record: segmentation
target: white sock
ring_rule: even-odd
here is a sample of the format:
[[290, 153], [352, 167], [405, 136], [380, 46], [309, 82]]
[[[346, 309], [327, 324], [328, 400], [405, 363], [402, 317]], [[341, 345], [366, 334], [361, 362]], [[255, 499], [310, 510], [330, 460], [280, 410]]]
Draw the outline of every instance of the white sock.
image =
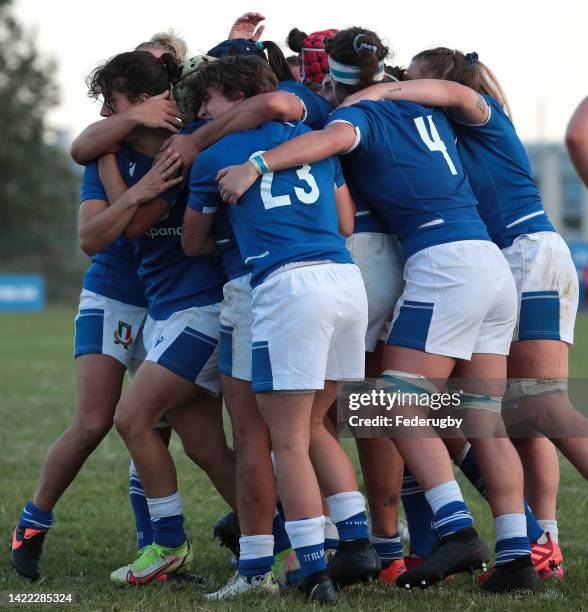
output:
[[324, 542], [324, 533], [325, 517], [322, 515], [317, 517], [286, 522], [285, 527], [293, 549], [298, 549], [310, 546], [314, 546]]
[[326, 500], [329, 507], [331, 520], [336, 524], [360, 513], [366, 511], [365, 497], [358, 491], [352, 491], [339, 493], [329, 497]]
[[538, 543], [543, 544], [547, 542], [547, 538], [545, 534], [547, 531], [550, 535], [552, 540], [557, 544], [558, 542], [558, 524], [557, 520], [537, 519], [537, 521], [543, 530], [544, 534], [539, 538]]
[[182, 500], [180, 495], [177, 491], [170, 496], [162, 498], [146, 498], [151, 518], [155, 520], [172, 516], [182, 515]]
[[464, 500], [457, 481], [451, 480], [432, 488], [425, 492], [425, 496], [435, 516], [439, 510], [444, 506], [454, 501], [463, 502]]
[[274, 536], [270, 534], [271, 535], [262, 535], [240, 536], [240, 559], [244, 560], [248, 560], [269, 557], [273, 557], [274, 541]]
[[325, 539], [338, 540], [339, 536], [337, 528], [330, 516], [325, 516], [325, 525], [324, 529]]

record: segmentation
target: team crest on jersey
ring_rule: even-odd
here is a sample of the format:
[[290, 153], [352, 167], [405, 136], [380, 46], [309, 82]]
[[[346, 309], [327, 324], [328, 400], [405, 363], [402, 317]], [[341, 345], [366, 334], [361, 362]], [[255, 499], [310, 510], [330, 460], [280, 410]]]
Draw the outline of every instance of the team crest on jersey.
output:
[[114, 332], [114, 344], [122, 344], [125, 350], [128, 350], [132, 344], [134, 339], [132, 333], [132, 326], [129, 324], [122, 321], [119, 321], [117, 329]]

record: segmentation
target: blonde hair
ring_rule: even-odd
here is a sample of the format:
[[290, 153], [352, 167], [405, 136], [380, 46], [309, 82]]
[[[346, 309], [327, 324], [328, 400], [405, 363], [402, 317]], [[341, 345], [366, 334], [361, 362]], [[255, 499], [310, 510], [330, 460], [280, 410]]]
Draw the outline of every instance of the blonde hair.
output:
[[138, 45], [135, 50], [144, 50], [150, 48], [160, 49], [170, 54], [175, 58], [177, 63], [180, 64], [185, 61], [188, 51], [187, 45], [183, 38], [180, 37], [171, 29], [165, 32], [160, 32], [153, 35], [149, 40]]

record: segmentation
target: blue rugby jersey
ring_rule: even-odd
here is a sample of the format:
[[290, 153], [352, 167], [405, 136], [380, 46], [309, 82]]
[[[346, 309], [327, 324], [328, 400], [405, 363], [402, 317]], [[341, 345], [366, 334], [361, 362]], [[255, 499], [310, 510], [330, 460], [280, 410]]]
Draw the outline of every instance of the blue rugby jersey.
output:
[[360, 201], [369, 202], [370, 207], [386, 225], [389, 232], [398, 235], [405, 259], [418, 251], [434, 245], [463, 240], [490, 240], [477, 209], [477, 200], [469, 184], [455, 145], [455, 135], [443, 110], [424, 107], [410, 102], [364, 101], [352, 106], [338, 109], [332, 113], [327, 126], [340, 120], [355, 127], [357, 137], [353, 150], [342, 157], [343, 170], [351, 188], [357, 193]]
[[[146, 231], [144, 235], [134, 241], [139, 264], [138, 273], [145, 287], [145, 293], [148, 303], [149, 315], [154, 319], [161, 320], [166, 319], [174, 313], [188, 308], [213, 304], [222, 301], [222, 286], [226, 280], [217, 258], [212, 255], [189, 257], [184, 253], [181, 244], [181, 234], [186, 203], [186, 198], [181, 185], [164, 192], [161, 196], [170, 207], [169, 213], [157, 224]], [[123, 178], [129, 187], [135, 184], [150, 170], [154, 159], [142, 154], [127, 146], [122, 146], [117, 154]]]
[[[229, 205], [226, 209], [242, 255], [252, 272], [252, 287], [259, 284], [274, 270], [290, 262], [326, 260], [343, 263], [352, 263], [351, 257], [345, 246], [345, 238], [339, 234], [334, 189], [340, 170], [337, 158], [331, 157], [314, 164], [267, 174], [258, 178], [236, 205]], [[214, 213], [219, 209], [221, 202], [215, 178], [219, 170], [227, 166], [244, 162], [253, 155], [273, 148], [286, 141], [311, 130], [303, 124], [268, 122], [258, 128], [229, 135], [202, 153], [191, 170], [188, 207], [203, 213]]]
[[497, 100], [489, 96], [484, 96], [489, 106], [490, 116], [484, 125], [474, 126], [454, 122], [458, 138], [457, 146], [470, 183], [479, 202], [478, 209], [492, 239], [501, 249], [510, 246], [517, 237], [523, 234], [544, 231], [555, 231], [543, 207], [539, 191], [533, 178], [532, 169], [525, 149], [518, 136], [512, 123]]
[[228, 281], [229, 281], [249, 273], [249, 268], [245, 263], [241, 255], [237, 241], [228, 218], [227, 212], [224, 207], [221, 207], [214, 222], [213, 232], [216, 245], [217, 253], [220, 258], [223, 269]]

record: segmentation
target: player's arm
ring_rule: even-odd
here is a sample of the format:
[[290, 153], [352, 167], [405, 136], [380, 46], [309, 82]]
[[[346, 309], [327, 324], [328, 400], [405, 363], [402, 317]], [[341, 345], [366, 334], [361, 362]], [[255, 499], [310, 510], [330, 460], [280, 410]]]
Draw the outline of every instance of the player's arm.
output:
[[[123, 180], [123, 186], [111, 207], [109, 203], [109, 198], [100, 178], [98, 164], [86, 167], [84, 178], [83, 199], [80, 207], [78, 228], [80, 248], [90, 257], [104, 249], [121, 235], [135, 212], [140, 205], [140, 200], [136, 190], [128, 190]], [[104, 158], [112, 157], [116, 167], [116, 161], [113, 154]], [[109, 160], [105, 159], [101, 163], [108, 165]]]
[[139, 104], [134, 105], [126, 111], [118, 113], [94, 123], [87, 127], [72, 143], [70, 153], [75, 162], [81, 165], [85, 165], [108, 152], [119, 143], [123, 142], [138, 125], [153, 128], [162, 128], [174, 133], [178, 133], [178, 128], [182, 126], [181, 114], [174, 101], [169, 99], [169, 90], [161, 94], [151, 97]]
[[335, 198], [337, 211], [339, 222], [339, 233], [346, 237], [353, 235], [355, 218], [356, 207], [350, 192], [346, 184], [335, 188]]
[[459, 122], [471, 125], [481, 125], [487, 121], [489, 114], [489, 107], [485, 99], [477, 92], [472, 89], [455, 82], [435, 79], [421, 79], [409, 81], [383, 83], [371, 86], [357, 92], [348, 97], [343, 103], [343, 107], [352, 105], [363, 100], [400, 100], [413, 102], [426, 106], [446, 108], [452, 118]]
[[213, 223], [215, 215], [197, 211], [187, 207], [184, 216], [181, 241], [182, 247], [187, 256], [195, 256], [207, 254], [212, 254], [215, 250], [215, 243], [211, 233]]
[[276, 91], [251, 97], [232, 108], [219, 117], [197, 129], [191, 134], [179, 134], [168, 139], [163, 146], [171, 148], [181, 155], [184, 168], [188, 168], [202, 151], [229, 134], [257, 127], [269, 121], [292, 121], [301, 120], [304, 115], [304, 106], [301, 100], [295, 95], [287, 92]]
[[571, 118], [567, 128], [565, 140], [572, 161], [578, 174], [585, 184], [588, 186], [588, 96], [582, 102], [576, 110]]
[[217, 169], [213, 150], [208, 150], [203, 153], [192, 167], [189, 179], [189, 196], [184, 216], [181, 241], [184, 252], [189, 256], [208, 254], [214, 252], [215, 244], [212, 235], [212, 226], [218, 210], [221, 204], [215, 180], [215, 176]]
[[357, 136], [354, 128], [351, 124], [343, 122], [336, 122], [328, 125], [325, 129], [309, 132], [286, 142], [263, 154], [263, 160], [267, 169], [263, 169], [257, 164], [249, 160], [243, 164], [228, 167], [220, 170], [217, 176], [221, 197], [226, 203], [235, 204], [260, 175], [264, 173], [278, 171], [306, 164], [311, 164], [330, 156], [348, 152], [356, 145]]
[[179, 157], [171, 152], [167, 152], [161, 159], [155, 162], [149, 172], [134, 185], [128, 188], [121, 175], [114, 155], [107, 155], [98, 163], [100, 178], [109, 202], [102, 202], [98, 206], [95, 201], [83, 202], [80, 211], [80, 242], [82, 250], [91, 256], [106, 247], [122, 234], [131, 239], [135, 239], [144, 234], [146, 230], [158, 223], [169, 210], [169, 206], [159, 195], [182, 181], [182, 176], [176, 177], [180, 166]]

